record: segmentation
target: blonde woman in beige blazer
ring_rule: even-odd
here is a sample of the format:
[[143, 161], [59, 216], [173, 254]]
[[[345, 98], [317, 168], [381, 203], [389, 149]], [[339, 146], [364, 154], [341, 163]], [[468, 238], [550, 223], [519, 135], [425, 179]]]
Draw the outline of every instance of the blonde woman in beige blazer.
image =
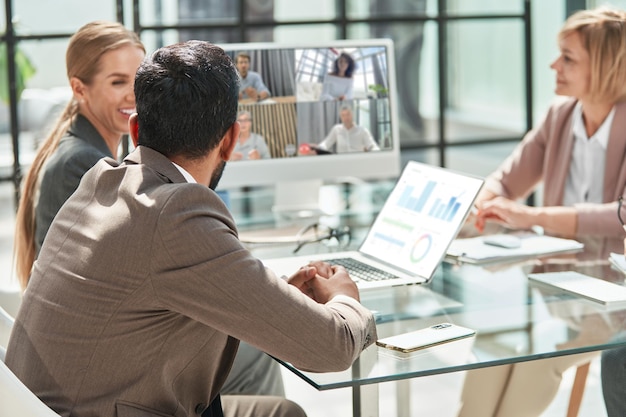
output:
[[[584, 255], [606, 259], [610, 251], [622, 252], [624, 233], [616, 215], [618, 198], [624, 195], [626, 184], [626, 12], [605, 8], [576, 12], [565, 23], [558, 36], [561, 54], [550, 66], [556, 73], [556, 94], [570, 97], [552, 105], [542, 123], [526, 135], [518, 147], [488, 179], [477, 201], [478, 212], [474, 224], [482, 231], [487, 222], [493, 221], [511, 229], [527, 229], [539, 225], [546, 233], [591, 242]], [[588, 353], [489, 368], [468, 372], [463, 390], [460, 417], [526, 417], [539, 416], [552, 400], [558, 389], [563, 371], [572, 366], [589, 361], [598, 353]], [[532, 192], [539, 183], [543, 183], [543, 206], [531, 207], [519, 202]]]

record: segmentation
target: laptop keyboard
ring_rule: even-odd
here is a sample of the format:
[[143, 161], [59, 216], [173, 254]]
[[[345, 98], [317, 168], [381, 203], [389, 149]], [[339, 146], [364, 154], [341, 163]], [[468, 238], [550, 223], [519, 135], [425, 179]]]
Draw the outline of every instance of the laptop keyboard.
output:
[[343, 266], [354, 280], [371, 281], [379, 281], [393, 279], [398, 279], [399, 277], [391, 273], [384, 271], [372, 266], [351, 258], [338, 258], [336, 259], [331, 259], [326, 261], [331, 264]]

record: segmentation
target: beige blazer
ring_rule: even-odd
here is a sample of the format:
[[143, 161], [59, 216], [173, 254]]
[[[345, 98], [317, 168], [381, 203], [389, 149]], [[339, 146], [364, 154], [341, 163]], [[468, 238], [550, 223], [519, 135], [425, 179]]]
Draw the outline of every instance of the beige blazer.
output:
[[189, 416], [201, 413], [218, 393], [228, 373], [240, 339], [272, 355], [304, 369], [316, 371], [337, 371], [347, 368], [363, 349], [377, 339], [373, 315], [353, 299], [335, 299], [325, 305], [318, 304], [270, 272], [239, 243], [233, 219], [219, 197], [205, 186], [189, 183], [166, 157], [141, 145], [119, 165], [111, 159], [102, 160], [84, 176], [79, 188], [58, 213], [45, 240], [23, 300], [7, 350], [6, 363], [31, 390], [62, 416]]
[[[543, 205], [548, 206], [562, 206], [565, 185], [569, 170], [573, 149], [572, 114], [576, 103], [576, 99], [567, 99], [551, 106], [543, 122], [536, 128], [527, 133], [518, 147], [488, 179], [485, 186], [497, 194], [513, 199], [526, 198], [539, 183], [543, 181]], [[625, 193], [626, 182], [626, 101], [615, 104], [615, 114], [609, 137], [604, 174], [603, 204], [575, 204], [577, 215], [577, 236], [581, 238], [592, 237], [605, 239], [604, 244], [607, 250], [623, 251], [623, 242], [624, 232], [617, 219], [617, 199]]]

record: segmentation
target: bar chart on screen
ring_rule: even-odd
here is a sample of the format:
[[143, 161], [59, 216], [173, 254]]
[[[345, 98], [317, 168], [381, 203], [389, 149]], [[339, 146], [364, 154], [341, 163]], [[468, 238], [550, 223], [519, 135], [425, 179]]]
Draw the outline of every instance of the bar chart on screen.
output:
[[[433, 180], [427, 180], [423, 188], [407, 185], [402, 191], [397, 203], [397, 206], [413, 212], [446, 222], [452, 222], [455, 218], [461, 208], [464, 191], [459, 188], [457, 193], [451, 195], [450, 185], [442, 186]], [[444, 190], [442, 193], [439, 189]]]

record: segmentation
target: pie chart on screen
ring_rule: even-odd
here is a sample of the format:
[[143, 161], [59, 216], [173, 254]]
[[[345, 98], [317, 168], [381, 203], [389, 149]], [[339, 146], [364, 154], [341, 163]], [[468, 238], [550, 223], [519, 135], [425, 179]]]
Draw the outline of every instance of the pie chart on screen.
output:
[[412, 248], [410, 255], [410, 259], [412, 263], [418, 263], [422, 261], [428, 254], [432, 246], [432, 237], [429, 233], [425, 233], [418, 238], [415, 242]]

